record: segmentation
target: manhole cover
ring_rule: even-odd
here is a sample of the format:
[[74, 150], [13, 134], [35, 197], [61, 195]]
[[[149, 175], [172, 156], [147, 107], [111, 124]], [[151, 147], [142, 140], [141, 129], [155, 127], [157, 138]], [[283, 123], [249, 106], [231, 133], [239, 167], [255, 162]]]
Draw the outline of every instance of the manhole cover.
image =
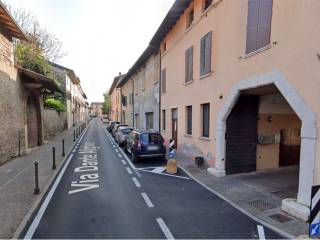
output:
[[275, 206], [267, 201], [265, 200], [254, 200], [256, 201], [252, 201], [248, 203], [249, 206], [261, 211], [263, 211], [275, 208]]
[[283, 223], [291, 221], [292, 219], [284, 215], [278, 213], [276, 214], [270, 215], [269, 217], [274, 220], [280, 223]]

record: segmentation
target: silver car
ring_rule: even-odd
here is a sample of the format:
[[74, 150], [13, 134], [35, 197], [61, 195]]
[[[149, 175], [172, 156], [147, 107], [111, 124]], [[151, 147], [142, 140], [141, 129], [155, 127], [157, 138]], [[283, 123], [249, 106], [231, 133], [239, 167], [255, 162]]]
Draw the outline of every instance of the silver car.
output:
[[120, 127], [119, 127], [115, 134], [115, 140], [118, 144], [120, 146], [125, 146], [126, 144], [126, 142], [130, 133], [130, 132], [134, 129], [126, 126], [122, 126]]

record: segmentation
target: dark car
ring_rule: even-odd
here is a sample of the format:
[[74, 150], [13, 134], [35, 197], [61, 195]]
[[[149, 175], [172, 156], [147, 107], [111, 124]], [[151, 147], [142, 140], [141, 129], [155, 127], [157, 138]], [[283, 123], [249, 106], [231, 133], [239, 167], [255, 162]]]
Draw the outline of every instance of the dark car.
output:
[[133, 128], [128, 127], [124, 126], [120, 127], [119, 127], [115, 134], [115, 140], [118, 144], [120, 146], [126, 146], [126, 143], [129, 135], [133, 129]]
[[129, 126], [125, 124], [121, 124], [119, 123], [115, 125], [114, 124], [113, 130], [112, 128], [111, 134], [114, 138], [115, 137], [116, 131], [117, 131], [119, 127], [123, 127], [124, 126], [128, 127]]
[[109, 125], [107, 129], [111, 134], [112, 130], [116, 124], [117, 124], [121, 123], [116, 121], [111, 121], [110, 123], [109, 121]]
[[164, 139], [163, 138], [159, 133], [151, 131], [145, 131], [133, 130], [129, 135], [128, 139], [127, 140], [126, 151], [130, 153], [132, 162], [136, 162], [140, 159], [147, 158], [158, 158], [165, 159], [166, 151], [166, 147], [164, 143]]

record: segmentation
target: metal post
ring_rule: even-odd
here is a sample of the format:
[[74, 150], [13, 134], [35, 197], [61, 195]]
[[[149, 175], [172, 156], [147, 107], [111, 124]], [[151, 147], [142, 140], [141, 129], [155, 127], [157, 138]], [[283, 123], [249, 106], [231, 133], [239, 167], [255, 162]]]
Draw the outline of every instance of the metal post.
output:
[[65, 141], [63, 138], [62, 143], [62, 155], [64, 158], [65, 154]]
[[53, 153], [52, 157], [53, 155], [52, 161], [53, 159], [52, 166], [52, 170], [55, 170], [56, 168], [55, 155], [55, 147], [52, 148], [52, 155]]
[[73, 140], [75, 143], [76, 138], [76, 134], [74, 129], [73, 136]]
[[34, 194], [36, 195], [40, 193], [39, 183], [38, 176], [38, 162], [34, 162], [35, 172], [35, 183]]

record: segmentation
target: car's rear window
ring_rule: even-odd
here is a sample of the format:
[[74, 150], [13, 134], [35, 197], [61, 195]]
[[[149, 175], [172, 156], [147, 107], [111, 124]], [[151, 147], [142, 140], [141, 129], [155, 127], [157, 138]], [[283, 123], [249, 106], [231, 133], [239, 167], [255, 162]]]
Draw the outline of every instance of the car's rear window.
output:
[[141, 135], [141, 141], [144, 143], [161, 144], [163, 141], [163, 139], [161, 135], [160, 134], [152, 133], [146, 133]]
[[130, 128], [125, 128], [127, 129], [122, 129], [122, 133], [127, 135], [128, 134], [132, 131], [131, 130]]

